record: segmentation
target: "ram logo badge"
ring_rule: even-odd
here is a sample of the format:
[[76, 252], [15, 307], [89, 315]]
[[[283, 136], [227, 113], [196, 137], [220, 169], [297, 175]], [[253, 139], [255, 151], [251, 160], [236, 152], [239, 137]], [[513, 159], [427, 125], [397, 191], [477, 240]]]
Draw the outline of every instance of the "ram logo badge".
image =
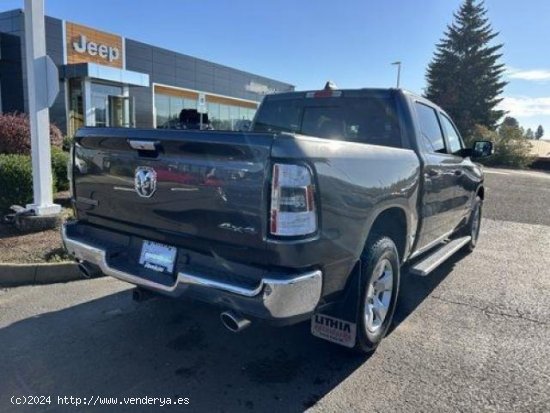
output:
[[154, 169], [149, 167], [138, 167], [135, 172], [135, 176], [134, 185], [135, 190], [138, 195], [145, 198], [149, 198], [153, 195], [156, 190], [157, 182], [157, 175]]

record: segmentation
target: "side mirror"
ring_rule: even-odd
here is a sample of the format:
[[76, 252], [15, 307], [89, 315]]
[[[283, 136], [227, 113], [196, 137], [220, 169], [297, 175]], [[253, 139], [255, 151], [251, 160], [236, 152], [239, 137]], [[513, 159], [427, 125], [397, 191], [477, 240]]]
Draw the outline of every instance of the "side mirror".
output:
[[473, 158], [484, 158], [490, 156], [494, 153], [494, 147], [492, 141], [483, 140], [475, 141], [471, 150], [470, 156]]

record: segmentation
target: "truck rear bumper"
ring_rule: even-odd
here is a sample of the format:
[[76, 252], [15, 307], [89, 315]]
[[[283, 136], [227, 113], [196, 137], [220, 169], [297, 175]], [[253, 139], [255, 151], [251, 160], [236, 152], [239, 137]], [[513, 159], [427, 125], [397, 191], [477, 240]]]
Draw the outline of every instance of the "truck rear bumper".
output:
[[277, 274], [277, 277], [262, 276], [256, 284], [246, 284], [224, 279], [223, 275], [218, 277], [209, 270], [207, 274], [176, 267], [173, 283], [164, 283], [136, 274], [140, 271], [131, 271], [132, 267], [111, 262], [109, 247], [93, 237], [88, 237], [76, 230], [79, 222], [69, 222], [62, 226], [62, 238], [67, 251], [79, 261], [91, 263], [98, 266], [101, 270], [105, 274], [155, 292], [174, 297], [187, 296], [235, 310], [247, 315], [274, 321], [289, 322], [293, 319], [302, 319], [313, 313], [319, 302], [322, 290], [322, 271], [316, 270], [300, 273]]

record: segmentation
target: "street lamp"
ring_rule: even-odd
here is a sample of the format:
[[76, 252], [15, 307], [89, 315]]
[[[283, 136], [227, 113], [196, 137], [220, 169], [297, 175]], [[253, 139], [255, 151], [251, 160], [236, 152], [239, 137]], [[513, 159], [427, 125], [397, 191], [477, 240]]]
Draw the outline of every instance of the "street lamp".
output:
[[44, 0], [25, 0], [24, 19], [28, 106], [31, 135], [31, 152], [33, 179], [33, 204], [27, 205], [27, 210], [33, 210], [36, 216], [58, 215], [61, 211], [61, 206], [53, 203], [50, 139], [49, 132], [49, 108], [53, 103], [59, 91], [59, 76], [57, 68], [51, 59], [46, 54], [44, 4]]
[[399, 88], [400, 84], [400, 80], [401, 66], [401, 61], [397, 61], [390, 64], [392, 65], [396, 65], [397, 67], [397, 86], [395, 87]]

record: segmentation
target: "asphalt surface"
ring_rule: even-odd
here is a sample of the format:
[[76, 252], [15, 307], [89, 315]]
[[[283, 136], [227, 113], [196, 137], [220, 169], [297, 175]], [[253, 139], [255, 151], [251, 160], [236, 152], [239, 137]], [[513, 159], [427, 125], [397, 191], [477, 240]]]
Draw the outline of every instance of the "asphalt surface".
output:
[[[220, 326], [217, 310], [196, 303], [157, 299], [138, 304], [131, 301], [129, 285], [108, 278], [36, 287], [23, 287], [0, 291], [0, 412], [161, 411], [303, 411], [363, 411], [376, 412], [407, 411], [462, 411], [550, 412], [550, 175], [492, 170], [487, 175], [487, 191], [480, 243], [474, 254], [457, 256], [426, 278], [404, 275], [398, 309], [392, 329], [375, 354], [367, 359], [352, 355], [310, 335], [306, 324], [278, 330], [258, 323], [236, 336]], [[59, 406], [57, 396], [69, 396], [91, 399], [99, 397], [189, 397], [189, 405], [157, 407], [135, 406]], [[52, 395], [51, 405], [15, 406], [10, 403], [11, 395]]]
[[486, 185], [487, 201], [484, 205], [484, 216], [492, 219], [550, 226], [550, 172], [518, 171], [512, 171], [504, 169], [492, 169], [486, 169]]

